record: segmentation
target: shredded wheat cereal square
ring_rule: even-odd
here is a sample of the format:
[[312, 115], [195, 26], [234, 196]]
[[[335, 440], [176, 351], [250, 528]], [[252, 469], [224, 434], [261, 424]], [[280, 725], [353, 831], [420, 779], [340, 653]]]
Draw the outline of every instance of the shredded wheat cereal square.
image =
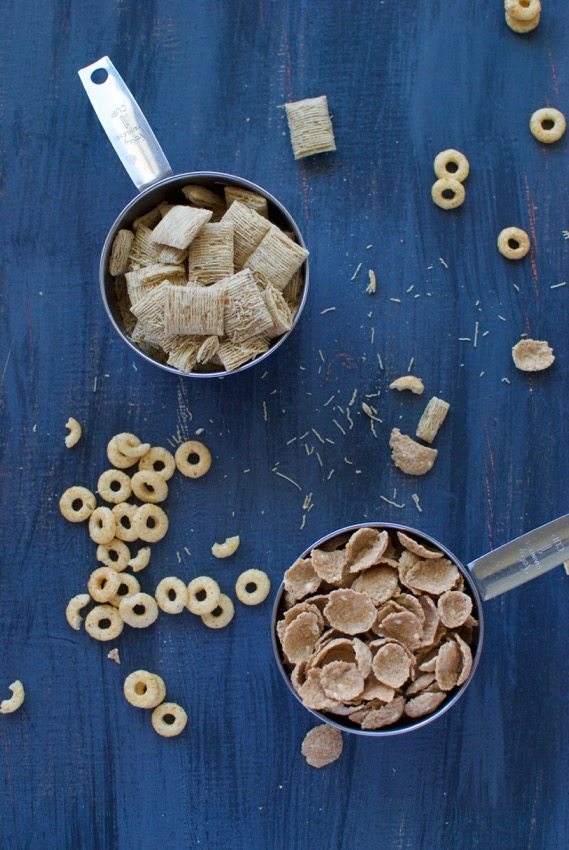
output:
[[288, 122], [294, 158], [298, 159], [320, 153], [335, 151], [336, 146], [326, 95], [285, 104], [285, 108]]

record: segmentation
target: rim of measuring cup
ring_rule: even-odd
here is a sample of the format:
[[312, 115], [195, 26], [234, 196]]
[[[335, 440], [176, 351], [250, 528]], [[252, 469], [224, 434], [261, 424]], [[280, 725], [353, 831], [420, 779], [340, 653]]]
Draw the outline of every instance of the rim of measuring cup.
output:
[[385, 727], [377, 730], [365, 730], [342, 721], [339, 716], [331, 715], [307, 707], [294, 688], [282, 657], [282, 652], [276, 629], [284, 594], [284, 581], [280, 586], [273, 605], [271, 620], [271, 636], [273, 652], [277, 667], [288, 688], [302, 707], [320, 721], [347, 733], [375, 738], [392, 736], [407, 733], [424, 727], [440, 717], [452, 708], [465, 692], [477, 669], [483, 644], [484, 632], [484, 623], [481, 597], [474, 580], [468, 570], [456, 556], [445, 546], [428, 534], [415, 528], [397, 523], [371, 521], [346, 526], [324, 536], [311, 545], [296, 560], [308, 557], [311, 551], [341, 535], [351, 533], [359, 529], [368, 527], [408, 533], [418, 537], [439, 549], [455, 564], [464, 577], [475, 604], [477, 618], [479, 622], [477, 635], [476, 648], [473, 654], [472, 668], [468, 678], [451, 697], [447, 700], [434, 712], [413, 722]]
[[148, 363], [179, 377], [196, 378], [224, 378], [239, 374], [263, 362], [283, 345], [296, 327], [299, 321], [307, 299], [309, 284], [309, 256], [303, 262], [304, 280], [301, 300], [290, 329], [270, 346], [262, 355], [232, 371], [200, 372], [184, 372], [166, 363], [159, 363], [140, 349], [130, 340], [118, 322], [110, 305], [107, 293], [107, 276], [108, 262], [113, 242], [117, 232], [122, 227], [128, 227], [131, 222], [125, 222], [133, 208], [138, 206], [151, 195], [170, 185], [198, 180], [217, 181], [224, 184], [235, 185], [260, 194], [279, 211], [294, 233], [299, 245], [306, 250], [306, 245], [299, 227], [284, 205], [274, 196], [262, 187], [244, 178], [224, 172], [206, 171], [196, 171], [171, 175], [145, 188], [128, 203], [117, 217], [110, 228], [102, 248], [99, 266], [99, 287], [105, 310], [113, 328], [130, 349]]

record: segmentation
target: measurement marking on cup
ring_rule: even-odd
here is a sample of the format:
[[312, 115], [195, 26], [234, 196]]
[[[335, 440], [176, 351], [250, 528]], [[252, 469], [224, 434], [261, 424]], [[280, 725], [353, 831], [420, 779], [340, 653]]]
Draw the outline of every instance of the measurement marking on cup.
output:
[[540, 558], [547, 554], [552, 549], [559, 553], [564, 552], [567, 548], [558, 535], [554, 534], [551, 537], [551, 543], [537, 550], [522, 548], [520, 554], [521, 569], [525, 571], [532, 567], [538, 571], [542, 569]]

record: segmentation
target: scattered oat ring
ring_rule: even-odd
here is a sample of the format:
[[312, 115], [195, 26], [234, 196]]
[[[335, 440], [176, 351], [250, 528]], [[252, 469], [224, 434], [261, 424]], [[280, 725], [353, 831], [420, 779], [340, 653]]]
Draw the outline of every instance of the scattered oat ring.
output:
[[138, 460], [142, 457], [149, 451], [151, 447], [149, 443], [142, 443], [140, 439], [134, 434], [124, 432], [113, 437], [115, 444], [119, 452], [126, 457]]
[[168, 531], [169, 523], [167, 515], [158, 505], [147, 503], [135, 509], [133, 520], [133, 528], [138, 538], [148, 543], [153, 543], [162, 539]]
[[141, 457], [139, 464], [139, 470], [151, 470], [157, 473], [166, 481], [170, 479], [176, 470], [176, 464], [174, 456], [167, 450], [162, 447], [152, 447], [148, 452]]
[[465, 155], [454, 149], [447, 149], [436, 155], [434, 162], [434, 171], [437, 178], [451, 178], [459, 182], [463, 182], [469, 176], [469, 162]]
[[519, 260], [525, 257], [530, 249], [530, 240], [526, 232], [516, 227], [510, 227], [502, 230], [498, 237], [497, 244], [499, 252], [508, 259], [513, 260]]
[[514, 20], [524, 22], [529, 22], [534, 20], [541, 12], [541, 0], [505, 0], [504, 5], [506, 13]]
[[146, 470], [140, 470], [133, 475], [131, 481], [132, 489], [136, 497], [143, 502], [155, 504], [164, 501], [168, 495], [168, 485], [163, 476], [151, 469]]
[[208, 576], [199, 576], [190, 581], [187, 587], [188, 596], [187, 607], [190, 612], [196, 615], [201, 616], [205, 614], [209, 614], [217, 607], [221, 593], [219, 585], [215, 580]]
[[103, 566], [96, 569], [91, 573], [88, 583], [88, 590], [91, 597], [97, 602], [104, 603], [109, 602], [115, 595], [119, 589], [120, 581], [119, 573], [108, 567]]
[[251, 606], [260, 604], [266, 599], [270, 591], [271, 585], [270, 579], [265, 572], [257, 569], [249, 569], [240, 574], [236, 582], [235, 589], [237, 598], [244, 604]]
[[115, 539], [116, 525], [115, 518], [110, 508], [106, 507], [96, 507], [89, 518], [89, 534], [92, 540], [98, 544], [108, 544]]
[[454, 178], [444, 177], [439, 179], [433, 184], [431, 192], [432, 199], [435, 204], [441, 208], [446, 210], [458, 208], [464, 202], [465, 196], [465, 190], [463, 184]]
[[95, 639], [101, 641], [113, 640], [120, 635], [124, 627], [124, 623], [116, 608], [108, 604], [102, 604], [94, 607], [87, 615], [85, 619], [85, 629], [88, 634]]
[[134, 576], [128, 573], [117, 573], [119, 580], [118, 588], [115, 595], [109, 600], [109, 604], [113, 605], [115, 608], [119, 608], [121, 601], [127, 597], [139, 593], [141, 589], [140, 584]]
[[187, 714], [181, 706], [175, 703], [168, 702], [164, 702], [153, 710], [151, 718], [152, 725], [155, 731], [160, 735], [164, 737], [173, 737], [179, 735], [186, 727], [188, 720]]
[[97, 548], [96, 557], [98, 561], [118, 572], [123, 571], [129, 565], [130, 559], [130, 551], [125, 542], [115, 537], [109, 544], [100, 544]]
[[519, 20], [511, 15], [506, 11], [505, 14], [505, 19], [508, 26], [511, 30], [519, 34], [526, 34], [536, 29], [540, 22], [540, 12], [531, 19], [526, 21]]
[[67, 420], [65, 427], [70, 431], [65, 437], [65, 445], [68, 449], [73, 447], [80, 441], [82, 434], [82, 429], [80, 423], [75, 418], [71, 417]]
[[175, 454], [175, 462], [178, 469], [184, 476], [196, 479], [201, 477], [207, 473], [211, 467], [212, 459], [211, 453], [205, 445], [198, 441], [187, 441], [179, 446]]
[[158, 607], [154, 598], [147, 593], [139, 592], [134, 594], [123, 597], [120, 602], [118, 610], [121, 619], [128, 625], [133, 628], [147, 628], [155, 622], [158, 616]]
[[541, 142], [546, 144], [550, 144], [559, 140], [565, 133], [567, 124], [564, 114], [556, 109], [548, 107], [535, 111], [531, 116], [529, 125], [532, 135]]
[[166, 688], [163, 679], [157, 675], [144, 670], [137, 670], [126, 676], [123, 686], [123, 692], [126, 699], [134, 707], [146, 709], [153, 709], [162, 703], [166, 695]]
[[107, 455], [108, 459], [113, 466], [119, 469], [126, 469], [136, 464], [139, 458], [125, 455], [119, 448], [116, 441], [116, 437], [112, 437], [107, 446]]
[[129, 476], [120, 470], [110, 469], [102, 473], [98, 480], [97, 491], [103, 500], [114, 504], [119, 504], [126, 501], [130, 496], [132, 491], [131, 480]]
[[202, 622], [209, 628], [216, 629], [221, 629], [230, 623], [234, 616], [234, 606], [232, 600], [221, 592], [216, 606], [210, 613], [201, 615]]
[[188, 591], [186, 585], [178, 577], [170, 576], [161, 580], [157, 586], [155, 592], [155, 598], [159, 608], [166, 613], [171, 614], [178, 614], [182, 612], [187, 605], [188, 599]]
[[67, 489], [62, 495], [59, 501], [60, 512], [69, 522], [81, 522], [87, 520], [95, 509], [96, 505], [96, 499], [93, 493], [85, 487], [79, 486], [74, 486]]
[[139, 535], [134, 523], [138, 508], [133, 504], [126, 501], [116, 505], [112, 508], [112, 512], [115, 518], [116, 525], [115, 536], [120, 540], [128, 542], [133, 542], [138, 539]]

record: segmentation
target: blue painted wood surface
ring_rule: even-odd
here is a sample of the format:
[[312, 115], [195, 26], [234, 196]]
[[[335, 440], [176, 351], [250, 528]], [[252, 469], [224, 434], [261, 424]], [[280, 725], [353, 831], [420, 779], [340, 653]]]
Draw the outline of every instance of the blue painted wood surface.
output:
[[[74, 482], [95, 486], [110, 435], [129, 429], [155, 444], [202, 429], [216, 459], [210, 475], [198, 482], [173, 480], [169, 504], [172, 527], [140, 581], [150, 591], [162, 576], [211, 573], [228, 589], [242, 568], [260, 565], [277, 585], [282, 572], [311, 541], [341, 525], [367, 518], [407, 522], [438, 537], [466, 561], [567, 510], [568, 287], [550, 288], [567, 278], [569, 212], [567, 140], [547, 149], [532, 138], [527, 125], [531, 111], [548, 103], [567, 111], [569, 11], [564, 0], [545, 0], [541, 26], [531, 37], [516, 36], [505, 26], [501, 2], [242, 0], [5, 3], [0, 34], [0, 157], [2, 504], [0, 587], [0, 690], [21, 677], [28, 693], [23, 710], [0, 721], [0, 847], [15, 850], [191, 848], [439, 850], [567, 848], [569, 581], [561, 569], [486, 606], [487, 646], [475, 681], [454, 710], [424, 730], [380, 742], [346, 737], [342, 759], [321, 772], [306, 767], [299, 745], [313, 721], [285, 689], [272, 663], [268, 605], [238, 612], [227, 631], [210, 632], [191, 616], [161, 617], [153, 628], [120, 637], [121, 668], [106, 659], [108, 648], [70, 630], [63, 617], [66, 600], [85, 587], [94, 556], [84, 529], [65, 524], [56, 509], [59, 493]], [[215, 383], [177, 379], [135, 359], [109, 326], [96, 288], [99, 251], [110, 224], [135, 192], [95, 118], [75, 72], [104, 54], [110, 55], [138, 99], [175, 170], [212, 169], [234, 172], [261, 184], [290, 207], [311, 250], [312, 291], [301, 325], [265, 368]], [[437, 440], [439, 459], [425, 479], [405, 479], [390, 463], [387, 439], [393, 425], [412, 433], [425, 401], [389, 393], [388, 383], [407, 370], [410, 359], [430, 393], [450, 400], [452, 410]], [[171, 697], [188, 707], [188, 732], [169, 742], [152, 733], [147, 715], [126, 705], [121, 691], [124, 675], [141, 666], [163, 675]], [[337, 138], [337, 153], [294, 162], [281, 104], [326, 93]], [[472, 166], [464, 207], [447, 215], [430, 202], [433, 156], [450, 145], [466, 152]], [[558, 360], [548, 372], [530, 377], [514, 370], [509, 350], [523, 332], [553, 344]], [[496, 233], [510, 224], [526, 228], [533, 239], [532, 257], [510, 264], [495, 251]], [[244, 543], [230, 563], [212, 560], [210, 543], [238, 532]], [[70, 414], [84, 423], [84, 439], [71, 453], [63, 447], [64, 423]], [[379, 391], [377, 439], [358, 407], [363, 395]], [[357, 389], [353, 428], [344, 436], [332, 421], [347, 424], [342, 412]], [[365, 294], [368, 267], [378, 274], [378, 294]], [[303, 500], [311, 492], [314, 503], [303, 524]], [[276, 468], [300, 483], [300, 491], [272, 471]]]

